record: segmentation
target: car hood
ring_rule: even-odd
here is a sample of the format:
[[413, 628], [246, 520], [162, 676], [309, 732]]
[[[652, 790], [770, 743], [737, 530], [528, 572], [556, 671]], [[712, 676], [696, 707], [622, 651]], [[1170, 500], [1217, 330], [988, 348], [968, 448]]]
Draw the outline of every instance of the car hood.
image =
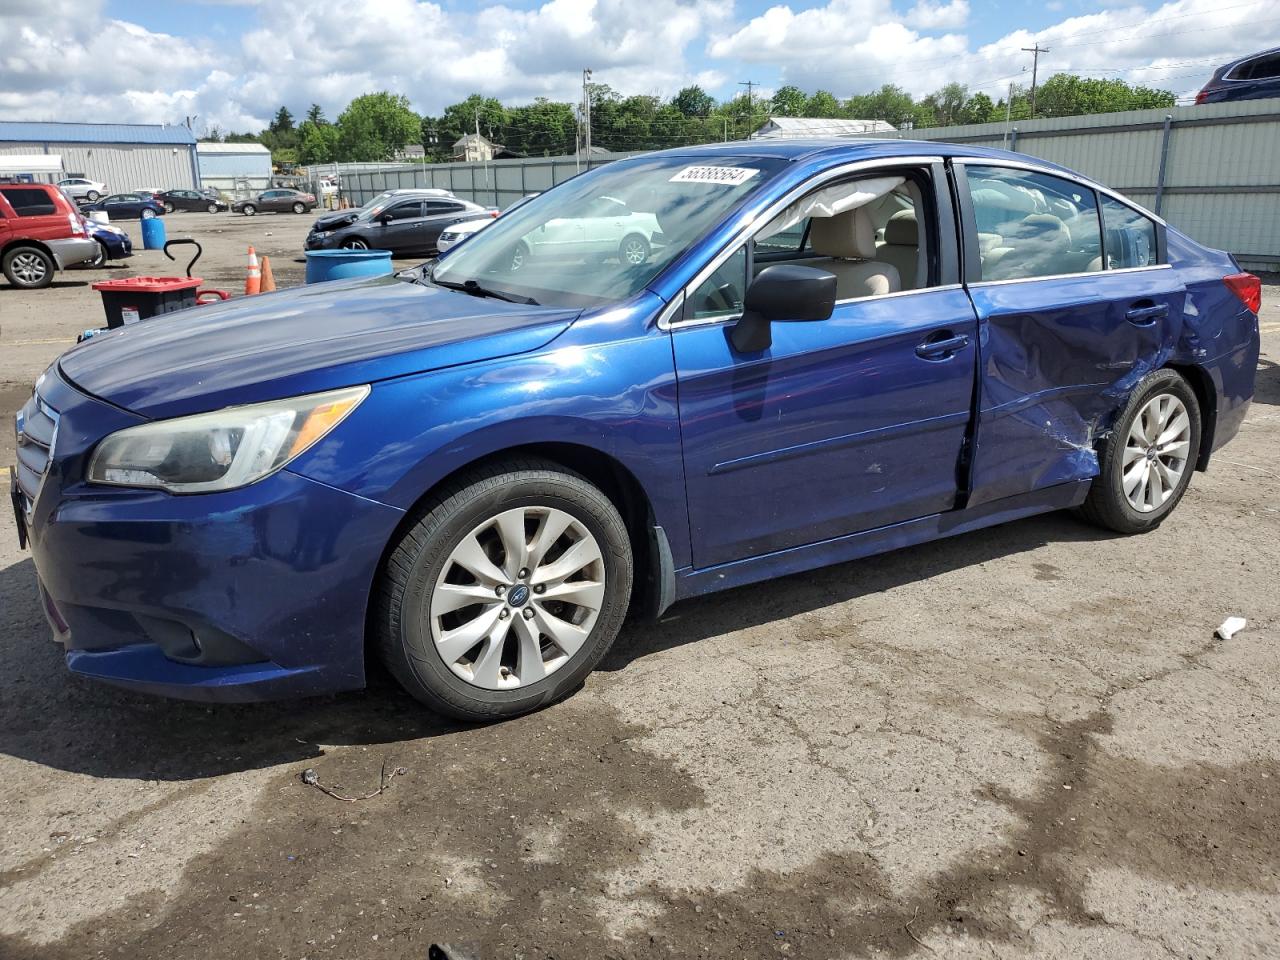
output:
[[312, 229], [317, 231], [326, 230], [332, 230], [355, 221], [359, 214], [360, 210], [346, 210], [328, 214], [317, 218], [313, 224]]
[[567, 329], [580, 310], [519, 305], [386, 276], [325, 283], [199, 307], [143, 321], [91, 339], [69, 351], [59, 361], [63, 375], [85, 392], [147, 417], [169, 417], [313, 392], [527, 352], [545, 345]]

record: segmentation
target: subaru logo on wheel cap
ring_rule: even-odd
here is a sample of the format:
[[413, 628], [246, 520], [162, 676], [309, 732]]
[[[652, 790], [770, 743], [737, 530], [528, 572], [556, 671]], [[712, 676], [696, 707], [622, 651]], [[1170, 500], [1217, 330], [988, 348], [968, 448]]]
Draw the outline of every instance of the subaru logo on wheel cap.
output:
[[510, 606], [517, 607], [521, 606], [529, 599], [529, 587], [524, 584], [519, 584], [511, 588], [507, 596], [507, 600]]

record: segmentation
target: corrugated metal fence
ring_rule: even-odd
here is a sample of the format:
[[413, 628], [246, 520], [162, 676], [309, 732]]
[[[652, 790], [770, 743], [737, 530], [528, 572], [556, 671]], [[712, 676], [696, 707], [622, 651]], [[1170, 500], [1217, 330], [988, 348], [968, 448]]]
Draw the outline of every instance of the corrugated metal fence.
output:
[[488, 164], [461, 163], [421, 164], [402, 163], [378, 166], [354, 165], [354, 169], [344, 169], [344, 165], [312, 167], [308, 170], [312, 177], [334, 173], [340, 174], [343, 193], [353, 204], [362, 204], [384, 190], [406, 188], [443, 188], [466, 200], [503, 209], [525, 194], [542, 192], [587, 170], [633, 154], [629, 153], [594, 154], [591, 159], [571, 157], [535, 158], [493, 161]]
[[[907, 131], [901, 137], [1005, 148], [1073, 168], [1132, 197], [1199, 241], [1234, 253], [1248, 269], [1280, 270], [1280, 99], [1120, 113]], [[402, 164], [342, 173], [343, 191], [357, 204], [386, 189], [402, 187], [442, 187], [465, 199], [503, 208], [525, 193], [543, 191], [587, 168], [587, 162], [565, 157], [494, 161], [488, 165], [457, 163], [424, 165]], [[632, 154], [610, 154], [590, 158], [592, 167]]]

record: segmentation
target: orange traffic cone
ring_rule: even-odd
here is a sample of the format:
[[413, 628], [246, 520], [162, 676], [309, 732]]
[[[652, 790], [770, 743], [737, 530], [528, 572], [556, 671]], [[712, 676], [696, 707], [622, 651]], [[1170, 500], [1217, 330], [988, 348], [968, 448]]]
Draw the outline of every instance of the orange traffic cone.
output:
[[246, 295], [258, 294], [261, 289], [261, 276], [259, 262], [254, 247], [249, 245], [248, 252], [248, 260], [245, 290]]
[[260, 288], [263, 293], [275, 291], [277, 289], [270, 263], [269, 257], [265, 255], [261, 258], [261, 284]]

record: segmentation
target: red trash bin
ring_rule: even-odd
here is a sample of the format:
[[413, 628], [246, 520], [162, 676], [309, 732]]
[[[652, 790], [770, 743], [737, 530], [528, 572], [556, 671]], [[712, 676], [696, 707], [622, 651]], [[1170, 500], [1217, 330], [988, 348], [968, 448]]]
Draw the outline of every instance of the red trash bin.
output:
[[109, 329], [115, 329], [127, 324], [161, 314], [197, 306], [197, 289], [203, 281], [198, 277], [162, 277], [140, 276], [97, 282], [91, 286], [101, 294]]

